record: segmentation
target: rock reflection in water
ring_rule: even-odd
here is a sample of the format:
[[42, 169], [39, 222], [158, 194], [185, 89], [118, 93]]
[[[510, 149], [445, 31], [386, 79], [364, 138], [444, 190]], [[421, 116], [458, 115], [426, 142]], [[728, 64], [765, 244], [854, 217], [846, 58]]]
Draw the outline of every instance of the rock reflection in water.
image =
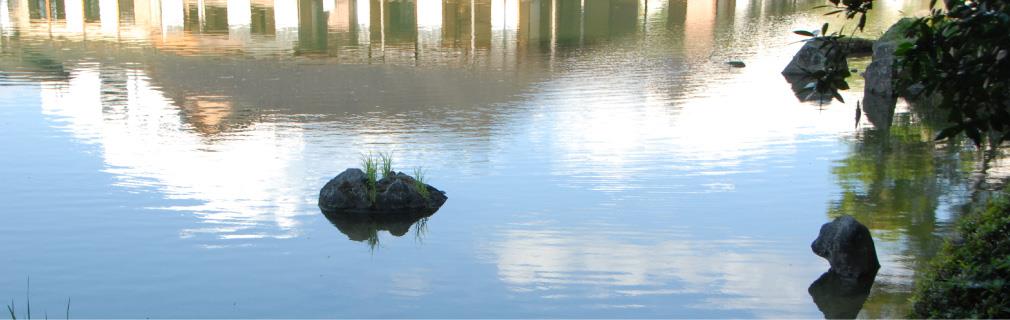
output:
[[348, 236], [349, 240], [367, 243], [373, 250], [379, 243], [379, 231], [385, 231], [400, 238], [410, 232], [411, 226], [415, 226], [415, 237], [419, 239], [424, 235], [428, 219], [435, 213], [431, 212], [416, 212], [394, 216], [381, 216], [322, 211], [324, 216], [342, 233]]
[[815, 303], [826, 319], [855, 319], [868, 297], [876, 276], [876, 272], [856, 279], [845, 278], [830, 270], [823, 274], [809, 286], [808, 291]]

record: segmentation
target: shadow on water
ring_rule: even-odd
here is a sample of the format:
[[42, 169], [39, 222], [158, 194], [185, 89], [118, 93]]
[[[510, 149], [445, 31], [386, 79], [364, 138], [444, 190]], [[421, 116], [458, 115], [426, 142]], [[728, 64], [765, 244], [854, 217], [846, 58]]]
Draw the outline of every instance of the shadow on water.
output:
[[341, 212], [332, 212], [322, 211], [324, 216], [343, 234], [347, 235], [349, 240], [360, 242], [365, 242], [374, 250], [379, 244], [379, 231], [385, 231], [394, 236], [401, 237], [407, 234], [413, 225], [415, 238], [420, 241], [425, 234], [428, 220], [434, 213], [430, 212], [417, 212], [394, 216], [379, 216], [363, 214], [353, 214]]
[[830, 270], [823, 274], [810, 285], [808, 292], [817, 306], [826, 319], [852, 319], [856, 318], [870, 294], [870, 290], [873, 285], [876, 273], [855, 279], [845, 278]]

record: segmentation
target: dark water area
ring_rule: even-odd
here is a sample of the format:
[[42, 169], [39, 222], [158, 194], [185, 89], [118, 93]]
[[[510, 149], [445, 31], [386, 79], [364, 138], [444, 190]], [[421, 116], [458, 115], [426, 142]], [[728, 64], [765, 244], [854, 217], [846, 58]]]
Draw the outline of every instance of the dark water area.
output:
[[[33, 314], [61, 315], [70, 296], [72, 317], [136, 318], [353, 317], [821, 317], [828, 313], [868, 318], [905, 316], [912, 283], [978, 186], [981, 154], [966, 143], [932, 143], [936, 128], [924, 114], [902, 103], [887, 131], [855, 118], [855, 102], [861, 97], [862, 80], [854, 76], [843, 103], [800, 103], [779, 73], [800, 45], [792, 30], [818, 28], [824, 20], [819, 1], [625, 0], [367, 0], [0, 0], [0, 275], [0, 297], [23, 308], [29, 276]], [[433, 216], [403, 223], [364, 223], [323, 216], [316, 204], [320, 186], [370, 152], [393, 152], [397, 171], [424, 167], [431, 184], [448, 193], [449, 201]], [[830, 290], [839, 283], [823, 276], [829, 265], [809, 250], [821, 224], [848, 213], [870, 227], [883, 266], [872, 284]], [[875, 37], [902, 16], [924, 12], [927, 1], [880, 1], [864, 34]], [[999, 160], [989, 170], [991, 177], [1006, 176]], [[745, 61], [746, 69], [727, 66], [729, 60]]]

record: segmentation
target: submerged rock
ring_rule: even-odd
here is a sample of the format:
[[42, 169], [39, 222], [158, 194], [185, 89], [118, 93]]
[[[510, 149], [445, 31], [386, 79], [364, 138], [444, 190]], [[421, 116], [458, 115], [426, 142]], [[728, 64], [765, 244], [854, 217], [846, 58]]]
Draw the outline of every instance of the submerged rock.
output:
[[880, 267], [872, 237], [867, 227], [863, 225], [850, 216], [845, 215], [837, 218], [833, 221], [823, 225], [816, 240], [811, 244], [811, 248], [815, 254], [828, 260], [830, 264], [830, 270], [844, 278], [854, 279], [871, 274], [875, 274]]
[[[365, 173], [359, 169], [354, 168], [346, 170], [328, 182], [320, 191], [318, 205], [323, 212], [349, 214], [361, 216], [372, 216], [378, 218], [382, 216], [399, 217], [416, 215], [420, 213], [435, 213], [447, 199], [445, 193], [427, 184], [421, 184], [424, 189], [420, 190], [414, 178], [401, 172], [395, 173], [391, 172], [376, 182], [374, 203], [369, 197], [370, 191]], [[427, 191], [425, 196], [423, 190]]]

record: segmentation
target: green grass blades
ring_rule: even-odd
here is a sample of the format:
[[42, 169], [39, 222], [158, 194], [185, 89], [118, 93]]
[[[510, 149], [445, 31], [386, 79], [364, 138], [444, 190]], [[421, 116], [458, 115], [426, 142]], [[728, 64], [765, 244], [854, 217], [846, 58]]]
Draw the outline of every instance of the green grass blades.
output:
[[361, 164], [362, 168], [365, 173], [367, 181], [368, 189], [368, 193], [369, 201], [374, 205], [376, 198], [376, 189], [378, 165], [378, 159], [371, 153], [361, 156]]
[[419, 167], [414, 169], [413, 174], [414, 172], [414, 183], [415, 187], [420, 194], [425, 198], [429, 198], [429, 192], [426, 185], [425, 171]]
[[386, 153], [381, 151], [378, 155], [380, 162], [381, 160], [382, 177], [385, 178], [393, 174], [392, 164], [393, 158], [392, 152]]

